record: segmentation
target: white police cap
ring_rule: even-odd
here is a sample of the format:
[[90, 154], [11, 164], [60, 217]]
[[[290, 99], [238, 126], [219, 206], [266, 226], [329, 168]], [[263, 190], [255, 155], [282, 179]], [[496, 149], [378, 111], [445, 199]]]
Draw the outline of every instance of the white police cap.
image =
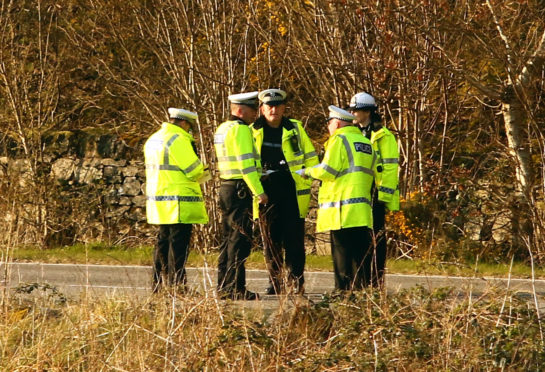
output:
[[360, 92], [352, 97], [350, 103], [349, 108], [353, 110], [371, 110], [377, 108], [375, 100], [370, 94], [364, 92]]
[[356, 118], [356, 117], [349, 112], [343, 109], [333, 105], [328, 106], [329, 112], [329, 118], [333, 118], [352, 123]]
[[265, 104], [272, 106], [280, 105], [281, 104], [285, 103], [285, 100], [287, 96], [286, 92], [280, 89], [266, 89], [268, 90], [261, 91], [258, 96], [260, 101]]
[[169, 118], [173, 119], [186, 120], [190, 122], [195, 122], [198, 116], [197, 113], [189, 111], [184, 109], [176, 108], [168, 108], [168, 110]]
[[228, 96], [228, 100], [232, 103], [234, 104], [245, 105], [256, 108], [258, 104], [258, 93], [259, 92], [255, 91], [253, 92], [241, 93], [237, 94], [233, 94]]

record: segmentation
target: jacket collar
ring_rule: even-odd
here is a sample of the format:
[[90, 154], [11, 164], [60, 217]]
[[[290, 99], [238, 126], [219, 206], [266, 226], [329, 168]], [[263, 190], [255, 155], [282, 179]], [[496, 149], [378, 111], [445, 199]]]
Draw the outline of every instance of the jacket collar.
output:
[[387, 134], [387, 129], [383, 127], [380, 128], [380, 129], [371, 132], [371, 137], [373, 140], [374, 141], [381, 138]]
[[236, 121], [240, 124], [244, 125], [248, 125], [244, 120], [234, 115], [231, 115], [230, 120], [232, 121]]
[[174, 124], [167, 122], [163, 122], [162, 125], [162, 129], [168, 130], [170, 132], [179, 134], [190, 139], [190, 140], [194, 140], [193, 136], [182, 128]]
[[[286, 117], [282, 117], [281, 123], [280, 126], [289, 131], [290, 130], [294, 129], [294, 124]], [[264, 117], [261, 116], [254, 122], [253, 127], [258, 130], [264, 127], [267, 123]]]
[[361, 133], [360, 129], [356, 126], [352, 125], [353, 126], [347, 126], [340, 128], [335, 131], [333, 135], [343, 134], [348, 133], [356, 133], [361, 134]]

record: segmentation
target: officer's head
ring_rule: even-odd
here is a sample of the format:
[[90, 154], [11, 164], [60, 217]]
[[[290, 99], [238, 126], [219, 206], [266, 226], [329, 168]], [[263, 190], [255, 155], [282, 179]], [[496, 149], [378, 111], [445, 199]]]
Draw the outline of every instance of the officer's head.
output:
[[189, 131], [195, 128], [196, 124], [197, 117], [197, 113], [189, 111], [184, 109], [174, 108], [168, 108], [169, 120], [171, 123], [177, 125], [186, 131], [190, 132]]
[[261, 91], [258, 96], [261, 106], [261, 113], [267, 122], [268, 123], [274, 126], [280, 123], [285, 111], [285, 106], [287, 94], [286, 92], [280, 89], [266, 89], [268, 90]]
[[377, 106], [374, 98], [369, 94], [364, 92], [360, 92], [355, 95], [351, 98], [349, 109], [354, 116], [356, 117], [355, 122], [361, 126], [365, 127], [371, 123], [380, 122], [380, 116], [377, 111]]
[[356, 117], [349, 112], [331, 104], [328, 108], [329, 110], [329, 116], [326, 120], [328, 128], [330, 135], [333, 135], [337, 129], [347, 126], [352, 126]]
[[258, 110], [258, 91], [253, 92], [234, 94], [227, 97], [230, 102], [231, 115], [235, 116], [241, 119], [248, 124], [254, 122], [257, 116]]

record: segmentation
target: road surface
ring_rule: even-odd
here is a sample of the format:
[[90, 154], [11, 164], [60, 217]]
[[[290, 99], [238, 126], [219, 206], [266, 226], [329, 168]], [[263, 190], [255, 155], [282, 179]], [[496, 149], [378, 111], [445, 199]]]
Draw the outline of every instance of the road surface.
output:
[[[146, 296], [151, 293], [151, 267], [147, 266], [51, 264], [42, 263], [0, 263], [0, 288], [14, 289], [19, 286], [30, 283], [41, 283], [56, 287], [58, 291], [68, 297], [77, 297], [83, 293], [101, 295], [137, 295]], [[518, 293], [533, 302], [534, 288], [537, 295], [539, 309], [545, 312], [545, 280], [510, 279], [512, 280], [493, 278], [471, 278], [430, 275], [426, 276], [418, 275], [386, 274], [386, 284], [388, 292], [392, 293], [418, 285], [430, 290], [441, 287], [453, 287], [456, 293], [462, 295], [466, 294], [479, 295], [494, 289], [504, 293], [507, 288]], [[329, 272], [305, 272], [305, 285], [306, 295], [310, 298], [320, 298], [322, 294], [333, 291], [333, 274]], [[188, 284], [199, 291], [213, 292], [216, 282], [216, 268], [198, 267], [200, 268], [187, 268]], [[247, 288], [262, 294], [268, 285], [266, 270], [247, 270]], [[263, 296], [264, 300], [274, 300], [279, 296]]]

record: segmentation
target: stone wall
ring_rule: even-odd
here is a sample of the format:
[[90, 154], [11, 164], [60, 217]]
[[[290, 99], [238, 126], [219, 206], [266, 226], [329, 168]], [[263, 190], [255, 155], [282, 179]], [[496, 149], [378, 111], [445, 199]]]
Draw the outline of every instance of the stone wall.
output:
[[[35, 214], [45, 213], [59, 226], [51, 230], [61, 230], [54, 239], [59, 242], [105, 240], [116, 241], [128, 237], [135, 239], [147, 238], [153, 234], [154, 229], [145, 222], [145, 171], [142, 149], [144, 140], [138, 141], [129, 146], [120, 136], [99, 134], [81, 131], [67, 132], [54, 132], [45, 137], [43, 153], [31, 160], [23, 154], [5, 147], [0, 150], [0, 175], [4, 183], [4, 188], [11, 188], [11, 193], [20, 197], [19, 203], [23, 206], [18, 212], [20, 219], [25, 220], [30, 229], [33, 224]], [[49, 185], [47, 198], [42, 201], [34, 203], [44, 205], [48, 210], [44, 212], [31, 207], [33, 197], [40, 199], [38, 192], [40, 183]], [[23, 231], [27, 237], [23, 242], [30, 243], [36, 239], [27, 231]], [[32, 188], [37, 189], [34, 196], [24, 192]], [[5, 222], [12, 222], [13, 218], [5, 217]]]
[[[4, 140], [0, 145], [0, 191], [4, 197], [0, 199], [2, 208], [20, 208], [6, 211], [0, 218], [0, 233], [13, 230], [16, 223], [22, 237], [18, 242], [34, 244], [41, 239], [48, 245], [69, 244], [99, 240], [113, 242], [142, 244], [151, 242], [156, 229], [145, 222], [145, 170], [142, 150], [145, 139], [128, 139], [123, 136], [112, 134], [103, 134], [87, 131], [63, 131], [49, 134], [44, 138], [43, 152], [34, 151], [32, 156], [25, 156], [14, 144]], [[507, 244], [511, 236], [511, 211], [494, 197], [499, 192], [488, 185], [481, 184], [467, 207], [471, 212], [462, 219], [466, 222], [455, 225], [469, 240], [489, 244]], [[208, 248], [218, 237], [220, 227], [217, 221], [213, 224], [217, 193], [217, 183], [209, 183], [207, 192], [207, 202], [211, 223], [207, 226], [196, 229], [200, 248]], [[314, 183], [311, 211], [307, 219], [307, 250], [325, 254], [329, 252], [329, 234], [315, 234], [313, 223], [316, 217], [316, 199], [318, 183]]]
[[74, 184], [102, 186], [97, 188], [103, 190], [104, 202], [112, 210], [104, 217], [123, 216], [133, 221], [145, 221], [145, 171], [143, 162], [136, 160], [117, 160], [110, 158], [57, 158], [51, 165], [51, 173], [60, 184], [69, 186]]

